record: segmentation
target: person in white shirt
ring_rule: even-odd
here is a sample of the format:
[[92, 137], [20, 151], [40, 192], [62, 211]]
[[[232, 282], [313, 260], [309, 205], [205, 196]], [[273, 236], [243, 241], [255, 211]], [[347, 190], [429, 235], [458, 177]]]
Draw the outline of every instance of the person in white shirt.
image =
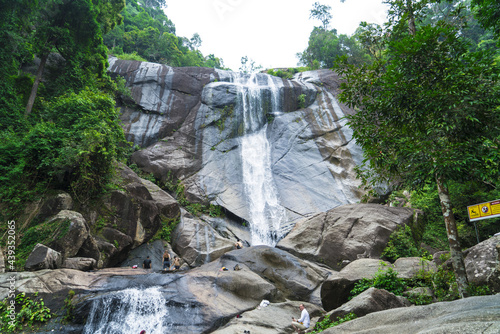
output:
[[301, 316], [298, 320], [293, 317], [292, 318], [292, 326], [299, 334], [301, 330], [303, 330], [309, 328], [310, 324], [310, 317], [308, 312], [305, 308], [303, 304], [299, 304], [299, 308], [301, 311]]

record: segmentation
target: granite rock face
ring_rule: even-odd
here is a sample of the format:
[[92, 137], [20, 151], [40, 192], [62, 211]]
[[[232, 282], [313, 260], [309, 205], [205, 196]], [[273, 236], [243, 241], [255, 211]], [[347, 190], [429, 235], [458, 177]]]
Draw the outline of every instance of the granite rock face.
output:
[[399, 226], [413, 224], [414, 210], [407, 208], [394, 208], [373, 204], [351, 204], [338, 207], [298, 222], [290, 233], [278, 243], [277, 247], [287, 251], [299, 257], [324, 263], [337, 270], [341, 268], [343, 261], [353, 261], [359, 258], [379, 258], [383, 250], [386, 246], [393, 231]]
[[[173, 68], [163, 65], [110, 58], [109, 73], [125, 77], [136, 106], [123, 106], [121, 118], [128, 139], [143, 148], [133, 154], [132, 159], [141, 169], [164, 181], [181, 181], [186, 198], [191, 201], [218, 204], [239, 219], [251, 221], [248, 205], [249, 199], [242, 181], [242, 137], [255, 132], [265, 131], [273, 180], [280, 204], [284, 209], [286, 216], [281, 227], [284, 235], [296, 220], [340, 205], [357, 202], [362, 194], [353, 168], [362, 161], [362, 152], [352, 139], [352, 132], [341, 117], [353, 111], [338, 103], [336, 97], [339, 78], [331, 71], [304, 72], [291, 81], [261, 73], [250, 75], [205, 68]], [[249, 105], [256, 105], [251, 115], [246, 113]]]
[[48, 246], [61, 253], [64, 259], [65, 258], [76, 256], [80, 248], [89, 236], [89, 228], [85, 219], [80, 213], [68, 210], [61, 210], [58, 214], [49, 219], [47, 223], [57, 226], [53, 236], [53, 240]]
[[324, 331], [325, 334], [334, 334], [338, 333], [347, 334], [353, 333], [362, 334], [419, 334], [423, 333], [430, 334], [452, 333], [456, 334], [487, 333], [491, 334], [500, 332], [500, 294], [491, 296], [471, 297], [450, 302], [443, 302], [427, 305], [393, 309], [369, 314], [361, 318], [350, 321]]
[[361, 317], [371, 313], [396, 308], [407, 307], [412, 305], [406, 298], [394, 295], [394, 294], [382, 289], [377, 289], [372, 287], [353, 298], [353, 299], [332, 311], [328, 312], [328, 314], [332, 320], [343, 317], [350, 313], [354, 313], [357, 317]]
[[172, 241], [172, 247], [190, 267], [195, 267], [212, 261], [220, 257], [225, 253], [234, 249], [234, 242], [221, 236], [210, 224], [203, 220], [188, 213], [183, 213], [181, 221], [176, 228], [173, 234]]
[[465, 263], [467, 276], [469, 281], [479, 285], [485, 284], [490, 286], [493, 290], [500, 293], [500, 236], [494, 236], [468, 249], [467, 254], [464, 260]]
[[31, 271], [46, 269], [55, 269], [61, 267], [63, 256], [58, 252], [46, 246], [41, 244], [37, 244], [26, 260], [25, 269]]

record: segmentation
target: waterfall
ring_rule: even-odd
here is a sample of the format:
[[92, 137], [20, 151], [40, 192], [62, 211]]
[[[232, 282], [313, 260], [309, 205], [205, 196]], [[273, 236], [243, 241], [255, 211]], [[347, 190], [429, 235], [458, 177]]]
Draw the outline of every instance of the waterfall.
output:
[[[271, 149], [267, 137], [267, 113], [279, 113], [279, 90], [274, 83], [271, 76], [260, 74], [254, 74], [249, 77], [240, 74], [236, 81], [239, 91], [244, 124], [244, 135], [240, 138], [243, 176], [243, 182], [248, 205], [248, 211], [250, 219], [251, 245], [264, 245], [275, 246], [280, 238], [279, 231], [286, 214], [284, 209], [280, 204], [272, 174], [271, 159]], [[265, 85], [259, 86], [259, 82], [267, 81]], [[269, 92], [270, 96], [265, 94]]]
[[165, 300], [162, 295], [159, 287], [149, 287], [151, 288], [141, 289], [131, 288], [115, 292], [93, 302], [89, 316], [83, 332], [85, 334], [107, 334], [140, 333], [141, 330], [146, 330], [146, 334], [153, 334], [174, 333], [174, 324]]

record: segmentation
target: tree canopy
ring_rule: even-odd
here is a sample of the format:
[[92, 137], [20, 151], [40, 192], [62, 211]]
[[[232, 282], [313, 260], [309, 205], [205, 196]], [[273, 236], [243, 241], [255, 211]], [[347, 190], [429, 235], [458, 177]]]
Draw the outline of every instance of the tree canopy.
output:
[[[338, 69], [346, 81], [342, 85], [341, 100], [357, 110], [355, 114], [347, 117], [357, 142], [363, 147], [365, 159], [359, 173], [365, 182], [373, 186], [380, 182], [396, 182], [409, 189], [420, 189], [432, 182], [437, 185], [443, 215], [447, 229], [452, 259], [461, 296], [466, 294], [467, 282], [459, 240], [448, 188], [449, 181], [466, 182], [470, 180], [490, 181], [498, 180], [500, 156], [500, 97], [499, 82], [500, 68], [495, 64], [494, 53], [489, 50], [471, 51], [467, 42], [457, 27], [444, 19], [425, 25], [418, 18], [426, 6], [413, 6], [427, 2], [393, 1], [392, 6], [395, 18], [391, 25], [390, 35], [384, 57], [369, 65], [356, 66], [348, 63], [345, 56]], [[416, 8], [420, 11], [408, 13]]]
[[165, 5], [164, 1], [148, 1], [144, 3], [136, 0], [126, 0], [126, 6], [121, 13], [123, 17], [123, 25], [118, 25], [104, 36], [104, 43], [112, 53], [119, 56], [123, 54], [136, 54], [143, 59], [153, 62], [166, 64], [170, 66], [198, 66], [224, 68], [223, 60], [212, 55], [204, 56], [199, 49], [202, 43], [201, 36], [197, 32], [190, 38], [176, 36], [175, 27], [171, 20], [167, 17], [162, 9]]

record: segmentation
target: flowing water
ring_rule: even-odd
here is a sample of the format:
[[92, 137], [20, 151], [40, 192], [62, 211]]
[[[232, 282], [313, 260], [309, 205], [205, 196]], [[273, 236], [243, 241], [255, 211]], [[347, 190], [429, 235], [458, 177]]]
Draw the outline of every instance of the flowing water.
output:
[[[102, 294], [91, 302], [91, 308], [82, 334], [139, 334], [143, 329], [148, 334], [193, 334], [198, 333], [206, 326], [201, 310], [197, 304], [174, 301], [178, 292], [168, 290], [168, 284], [160, 286], [140, 287], [133, 287]], [[173, 300], [167, 300], [165, 296], [169, 296]], [[147, 280], [150, 275], [141, 277]]]
[[243, 176], [243, 182], [248, 205], [248, 211], [250, 219], [249, 223], [251, 231], [251, 244], [275, 246], [280, 238], [279, 231], [286, 214], [284, 209], [280, 204], [272, 174], [271, 157], [271, 150], [267, 135], [267, 119], [266, 114], [275, 114], [280, 112], [280, 103], [279, 90], [274, 83], [272, 77], [265, 75], [259, 75], [244, 76], [240, 74], [235, 81], [238, 85], [244, 122], [244, 135], [240, 138]]
[[[238, 88], [239, 99], [244, 121], [244, 134], [240, 139], [244, 189], [250, 218], [251, 244], [275, 246], [280, 239], [279, 230], [286, 217], [285, 210], [280, 204], [272, 174], [271, 157], [271, 149], [267, 136], [267, 114], [277, 114], [281, 112], [279, 90], [270, 76], [262, 74], [252, 75], [235, 74], [232, 81]], [[145, 288], [130, 288], [110, 293], [94, 300], [83, 333], [87, 334], [108, 334], [139, 333], [144, 329], [147, 334], [174, 333], [194, 333], [198, 322], [202, 321], [201, 314], [194, 315], [190, 306], [171, 305], [165, 299], [159, 286]], [[204, 236], [207, 247], [207, 262], [209, 261], [210, 241], [215, 243], [214, 236], [210, 236], [205, 225]], [[203, 232], [198, 225], [197, 232]], [[198, 233], [196, 241], [199, 245]]]
[[158, 287], [152, 287], [143, 289], [132, 288], [114, 292], [92, 303], [92, 307], [83, 334], [106, 334], [139, 333], [144, 329], [149, 334], [172, 333], [173, 324], [169, 322], [170, 315], [164, 299]]

